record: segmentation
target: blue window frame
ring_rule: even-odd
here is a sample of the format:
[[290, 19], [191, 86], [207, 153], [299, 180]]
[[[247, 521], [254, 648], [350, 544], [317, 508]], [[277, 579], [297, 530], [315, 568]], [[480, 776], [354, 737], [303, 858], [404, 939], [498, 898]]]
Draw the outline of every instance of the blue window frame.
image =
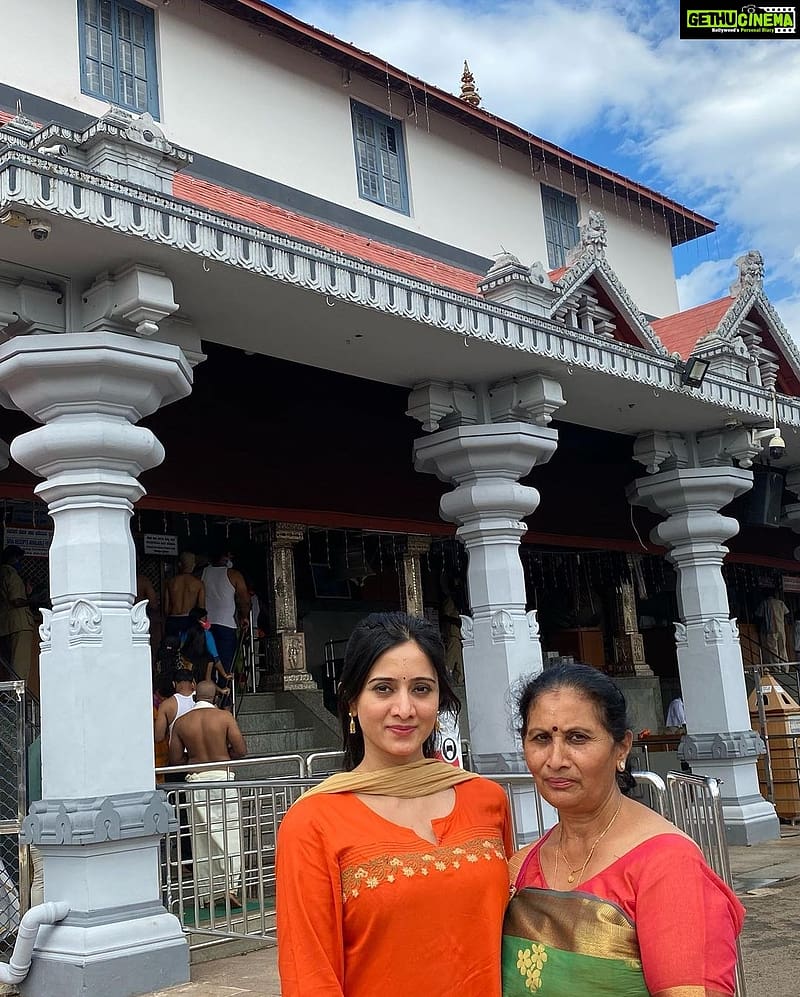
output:
[[82, 92], [138, 113], [148, 111], [155, 118], [159, 117], [154, 15], [153, 10], [133, 0], [78, 0], [78, 7]]
[[408, 185], [401, 123], [367, 106], [351, 101], [352, 124], [359, 195], [363, 198], [409, 215]]
[[542, 184], [541, 192], [548, 263], [551, 270], [564, 266], [569, 253], [579, 241], [580, 237], [578, 226], [578, 207], [576, 198]]

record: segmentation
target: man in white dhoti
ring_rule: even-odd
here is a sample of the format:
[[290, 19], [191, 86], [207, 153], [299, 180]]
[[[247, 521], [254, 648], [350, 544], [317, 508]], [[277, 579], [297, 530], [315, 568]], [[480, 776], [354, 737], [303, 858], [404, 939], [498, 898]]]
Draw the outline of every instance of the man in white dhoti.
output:
[[[202, 789], [198, 787], [192, 791], [190, 811], [196, 890], [201, 902], [209, 898], [211, 902], [227, 895], [232, 906], [242, 906], [237, 893], [241, 877], [241, 842], [239, 808], [235, 791], [214, 788]], [[196, 707], [178, 719], [172, 729], [169, 752], [171, 765], [224, 762], [247, 756], [247, 746], [236, 721], [230, 712], [215, 707], [213, 703], [217, 688], [213, 682], [202, 681], [196, 687]], [[206, 769], [186, 775], [186, 782], [198, 784], [232, 781], [234, 776], [226, 767]]]

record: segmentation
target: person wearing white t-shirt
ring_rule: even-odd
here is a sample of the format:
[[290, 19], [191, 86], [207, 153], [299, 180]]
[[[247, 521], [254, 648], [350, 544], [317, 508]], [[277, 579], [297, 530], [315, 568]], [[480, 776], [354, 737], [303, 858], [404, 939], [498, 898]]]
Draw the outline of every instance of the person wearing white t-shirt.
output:
[[241, 573], [233, 568], [230, 552], [226, 550], [215, 555], [211, 564], [204, 569], [202, 579], [205, 589], [206, 610], [221, 663], [225, 672], [231, 672], [237, 644], [237, 625], [243, 629], [247, 627], [249, 619], [250, 599], [246, 583]]

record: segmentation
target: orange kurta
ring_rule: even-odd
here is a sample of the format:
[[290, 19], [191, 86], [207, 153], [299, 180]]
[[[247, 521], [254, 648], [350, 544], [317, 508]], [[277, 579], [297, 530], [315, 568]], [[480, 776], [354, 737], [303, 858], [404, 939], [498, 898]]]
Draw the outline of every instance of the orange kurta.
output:
[[510, 816], [504, 791], [488, 780], [476, 779], [455, 786], [456, 803], [451, 814], [432, 822], [438, 843], [434, 844], [376, 814], [352, 793], [326, 794], [297, 801], [282, 822], [278, 836], [277, 875], [278, 954], [283, 997], [376, 997], [381, 994], [433, 995], [437, 997], [501, 997], [500, 960], [502, 918], [509, 894], [506, 856], [511, 850]]

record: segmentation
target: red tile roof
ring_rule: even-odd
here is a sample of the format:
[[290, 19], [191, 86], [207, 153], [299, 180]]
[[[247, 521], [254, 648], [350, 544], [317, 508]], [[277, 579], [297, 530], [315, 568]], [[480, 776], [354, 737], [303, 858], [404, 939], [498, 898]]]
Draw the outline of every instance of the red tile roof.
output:
[[655, 320], [650, 324], [663, 344], [671, 352], [678, 352], [683, 359], [688, 358], [697, 343], [708, 331], [715, 330], [735, 299], [728, 296], [663, 318]]
[[173, 185], [174, 196], [217, 212], [264, 227], [272, 231], [402, 273], [428, 282], [472, 295], [477, 295], [476, 283], [482, 276], [332, 225], [186, 174], [176, 174]]

